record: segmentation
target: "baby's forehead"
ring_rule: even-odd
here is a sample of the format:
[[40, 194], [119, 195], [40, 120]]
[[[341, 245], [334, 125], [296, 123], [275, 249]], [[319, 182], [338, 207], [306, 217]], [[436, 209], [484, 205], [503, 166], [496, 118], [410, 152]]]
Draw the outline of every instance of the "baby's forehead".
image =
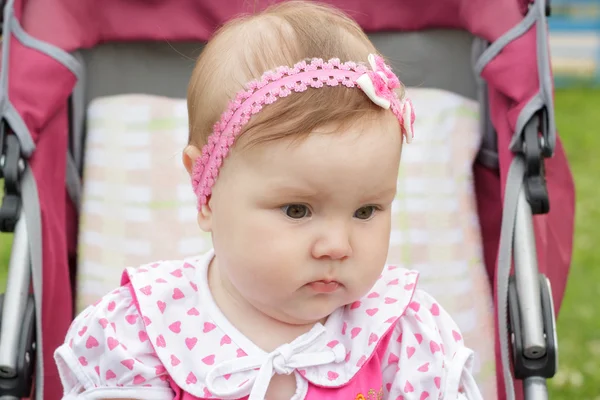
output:
[[378, 176], [388, 177], [397, 174], [401, 151], [402, 139], [397, 122], [392, 118], [393, 124], [374, 120], [351, 125], [345, 129], [332, 130], [330, 126], [322, 127], [300, 138], [283, 138], [242, 148], [231, 153], [232, 163], [242, 163], [241, 169], [249, 169], [258, 177], [275, 182], [284, 181], [288, 179], [297, 179], [318, 184], [329, 185], [330, 181], [349, 177], [353, 179], [376, 181]]
[[235, 152], [246, 152], [246, 150], [254, 150], [254, 154], [262, 156], [274, 153], [306, 151], [310, 149], [316, 149], [325, 145], [332, 147], [337, 147], [336, 152], [342, 152], [358, 142], [371, 143], [378, 141], [398, 141], [402, 144], [402, 135], [400, 126], [396, 117], [391, 112], [382, 112], [375, 114], [364, 114], [356, 118], [349, 120], [325, 122], [311, 131], [304, 131], [295, 127], [291, 128], [292, 134], [286, 131], [286, 125], [280, 129], [276, 126], [268, 130], [258, 129], [240, 135], [231, 150]]

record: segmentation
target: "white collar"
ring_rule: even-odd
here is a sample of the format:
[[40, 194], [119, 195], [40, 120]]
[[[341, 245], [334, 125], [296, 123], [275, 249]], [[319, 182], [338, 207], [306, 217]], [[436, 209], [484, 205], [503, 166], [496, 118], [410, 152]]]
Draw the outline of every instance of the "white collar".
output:
[[390, 266], [385, 266], [381, 276], [367, 296], [352, 304], [335, 311], [324, 325], [316, 324], [311, 331], [269, 353], [263, 351], [234, 327], [216, 305], [208, 287], [207, 276], [208, 266], [215, 254], [212, 250], [197, 259], [163, 262], [137, 269], [127, 269], [126, 273], [132, 284], [145, 323], [148, 336], [153, 342], [157, 355], [175, 383], [188, 393], [200, 397], [210, 394], [225, 398], [241, 398], [251, 393], [263, 398], [273, 373], [297, 373], [313, 384], [325, 387], [338, 387], [347, 384], [374, 352], [380, 340], [406, 310], [414, 293], [418, 276], [416, 272]]

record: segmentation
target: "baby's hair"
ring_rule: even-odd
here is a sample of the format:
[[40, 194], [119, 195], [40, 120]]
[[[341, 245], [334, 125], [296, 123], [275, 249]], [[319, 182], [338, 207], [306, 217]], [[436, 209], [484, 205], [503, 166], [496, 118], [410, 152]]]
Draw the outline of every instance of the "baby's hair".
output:
[[[219, 29], [203, 50], [193, 71], [188, 90], [189, 143], [201, 148], [207, 141], [214, 125], [226, 108], [228, 103], [249, 81], [260, 78], [264, 72], [282, 66], [292, 66], [300, 61], [318, 58], [325, 60], [337, 57], [341, 61], [366, 62], [369, 54], [378, 52], [356, 22], [337, 9], [323, 4], [305, 1], [289, 1], [272, 6], [261, 12], [233, 19]], [[364, 117], [382, 115], [389, 112], [374, 104], [362, 91], [339, 86], [306, 91], [289, 96], [267, 106], [244, 126], [241, 136], [248, 145], [288, 137], [295, 138], [303, 136], [318, 128], [333, 124], [340, 129]]]

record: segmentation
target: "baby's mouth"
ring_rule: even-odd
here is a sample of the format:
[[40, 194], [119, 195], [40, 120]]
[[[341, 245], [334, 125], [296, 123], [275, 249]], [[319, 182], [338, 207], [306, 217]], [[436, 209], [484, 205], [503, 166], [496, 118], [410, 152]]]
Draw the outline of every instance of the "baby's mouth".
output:
[[321, 280], [319, 281], [314, 281], [309, 283], [308, 286], [314, 291], [318, 293], [332, 293], [336, 291], [341, 285], [339, 282], [330, 280]]

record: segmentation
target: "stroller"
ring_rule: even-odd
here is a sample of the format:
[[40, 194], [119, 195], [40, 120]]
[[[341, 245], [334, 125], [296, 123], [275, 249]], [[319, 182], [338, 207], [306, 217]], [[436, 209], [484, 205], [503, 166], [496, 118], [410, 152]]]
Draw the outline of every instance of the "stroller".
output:
[[[248, 9], [241, 2], [174, 0], [157, 1], [7, 0], [4, 7], [0, 99], [0, 161], [5, 191], [0, 212], [1, 231], [14, 233], [6, 292], [0, 302], [0, 398], [13, 399], [30, 397], [51, 400], [60, 398], [62, 392], [52, 354], [63, 339], [74, 315], [78, 228], [84, 163], [86, 106], [97, 97], [128, 93], [143, 93], [182, 98], [195, 57], [203, 43], [222, 22]], [[546, 20], [551, 8], [544, 0], [446, 0], [384, 0], [374, 3], [343, 0], [327, 1], [354, 16], [409, 86], [440, 88], [480, 102], [482, 145], [473, 169], [485, 263], [495, 297], [498, 398], [540, 399], [547, 399], [546, 380], [554, 375], [557, 365], [555, 318], [562, 300], [571, 259], [574, 215], [574, 186], [565, 155], [556, 134]]]

